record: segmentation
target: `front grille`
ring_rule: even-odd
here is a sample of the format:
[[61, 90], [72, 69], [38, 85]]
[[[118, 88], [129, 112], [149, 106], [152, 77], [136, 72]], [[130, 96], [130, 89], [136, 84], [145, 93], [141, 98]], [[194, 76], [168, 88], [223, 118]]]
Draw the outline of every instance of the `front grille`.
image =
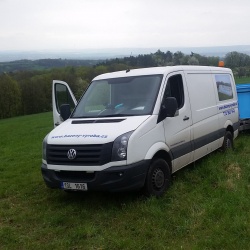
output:
[[[74, 145], [53, 145], [47, 144], [47, 162], [48, 164], [59, 165], [64, 165], [87, 166], [102, 165], [111, 161], [112, 147], [113, 143], [108, 143], [106, 144]], [[75, 159], [68, 159], [68, 155], [67, 154], [70, 149], [75, 149], [76, 151], [76, 155]]]
[[60, 181], [75, 182], [79, 182], [90, 181], [94, 179], [95, 177], [95, 172], [93, 173], [88, 173], [81, 171], [60, 171], [58, 172], [56, 171], [54, 172], [56, 176]]

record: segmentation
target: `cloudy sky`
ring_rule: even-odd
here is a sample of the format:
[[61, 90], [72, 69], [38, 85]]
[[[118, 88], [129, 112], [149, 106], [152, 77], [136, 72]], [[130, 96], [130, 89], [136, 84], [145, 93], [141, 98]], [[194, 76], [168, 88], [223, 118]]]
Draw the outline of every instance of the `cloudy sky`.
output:
[[36, 50], [106, 48], [130, 48], [193, 47], [239, 45], [250, 45], [250, 0], [244, 0], [121, 0], [0, 0], [0, 51], [11, 50]]

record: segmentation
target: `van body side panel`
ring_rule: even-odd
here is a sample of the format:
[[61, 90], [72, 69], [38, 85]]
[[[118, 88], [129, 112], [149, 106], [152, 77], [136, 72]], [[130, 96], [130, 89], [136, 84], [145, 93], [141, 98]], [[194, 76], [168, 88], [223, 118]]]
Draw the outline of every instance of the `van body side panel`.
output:
[[212, 75], [209, 71], [205, 72], [188, 72], [185, 74], [187, 81], [188, 90], [189, 94], [192, 113], [193, 126], [192, 129], [193, 134], [194, 154], [194, 161], [205, 155], [211, 152], [219, 147], [219, 141], [220, 135], [216, 101], [214, 86]]

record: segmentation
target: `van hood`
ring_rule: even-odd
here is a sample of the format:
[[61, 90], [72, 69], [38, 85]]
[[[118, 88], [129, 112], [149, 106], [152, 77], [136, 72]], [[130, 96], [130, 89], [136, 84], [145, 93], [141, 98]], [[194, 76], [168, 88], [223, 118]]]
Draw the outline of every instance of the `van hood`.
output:
[[50, 132], [48, 136], [47, 143], [50, 144], [63, 144], [68, 145], [91, 144], [102, 144], [114, 141], [117, 137], [127, 132], [132, 131], [139, 127], [142, 123], [150, 117], [149, 115], [145, 116], [135, 116], [127, 117], [109, 118], [87, 119], [69, 119], [60, 125]]

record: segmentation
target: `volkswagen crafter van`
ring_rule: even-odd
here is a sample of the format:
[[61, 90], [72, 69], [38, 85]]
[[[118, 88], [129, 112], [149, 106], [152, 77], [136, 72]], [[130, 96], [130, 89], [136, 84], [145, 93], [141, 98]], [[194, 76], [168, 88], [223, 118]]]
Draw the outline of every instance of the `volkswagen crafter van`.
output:
[[172, 173], [219, 148], [227, 149], [233, 147], [233, 140], [238, 134], [239, 121], [237, 95], [232, 71], [226, 68], [199, 66], [172, 66], [129, 70], [104, 74], [94, 78], [77, 104], [75, 98], [67, 83], [57, 80], [53, 80], [53, 115], [55, 128], [46, 136], [43, 142], [42, 173], [46, 185], [51, 188], [85, 191], [91, 190], [114, 191], [136, 190], [143, 189], [147, 195], [161, 196], [169, 186]]

